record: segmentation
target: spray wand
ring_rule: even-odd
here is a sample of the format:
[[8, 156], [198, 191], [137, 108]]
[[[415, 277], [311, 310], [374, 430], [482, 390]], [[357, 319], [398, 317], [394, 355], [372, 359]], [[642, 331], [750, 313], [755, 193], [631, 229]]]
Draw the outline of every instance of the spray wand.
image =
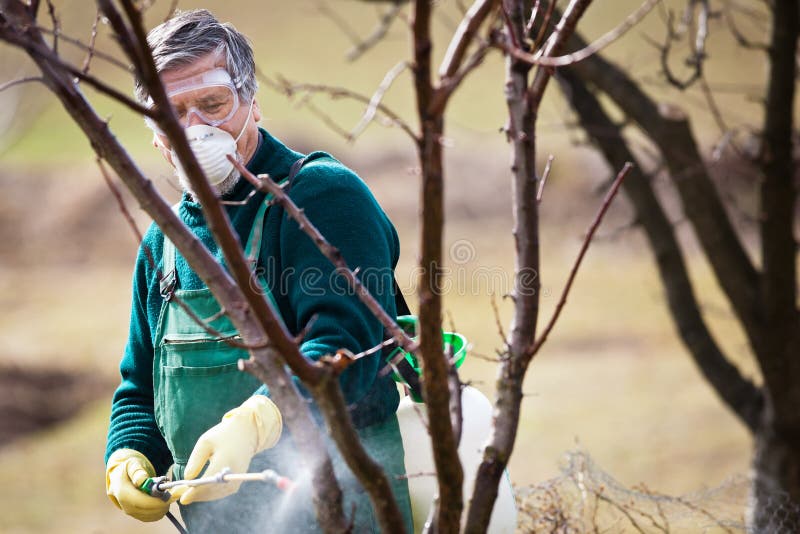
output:
[[255, 473], [230, 473], [230, 468], [224, 468], [217, 474], [190, 480], [167, 481], [165, 476], [148, 478], [140, 487], [141, 491], [168, 502], [171, 496], [168, 490], [178, 486], [196, 486], [234, 482], [258, 481], [272, 483], [279, 489], [286, 492], [290, 492], [295, 488], [292, 480], [270, 469]]
[[[168, 481], [166, 476], [150, 477], [140, 486], [140, 490], [154, 497], [167, 501], [172, 497], [168, 490], [178, 486], [197, 486], [222, 483], [235, 482], [257, 481], [273, 483], [280, 490], [290, 493], [296, 487], [291, 479], [280, 475], [272, 469], [268, 469], [255, 473], [230, 473], [230, 468], [225, 468], [215, 475], [189, 480]], [[189, 534], [183, 526], [171, 512], [167, 512], [166, 516], [181, 534]]]

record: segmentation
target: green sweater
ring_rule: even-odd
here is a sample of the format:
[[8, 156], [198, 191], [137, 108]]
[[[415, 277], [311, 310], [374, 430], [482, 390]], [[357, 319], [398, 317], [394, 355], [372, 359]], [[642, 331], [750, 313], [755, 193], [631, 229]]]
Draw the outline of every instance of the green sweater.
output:
[[[264, 226], [263, 241], [259, 263], [284, 321], [293, 334], [299, 333], [312, 317], [317, 315], [301, 345], [301, 352], [314, 361], [343, 347], [357, 353], [380, 343], [383, 338], [382, 325], [347, 287], [347, 282], [336, 274], [331, 264], [280, 207], [274, 205], [268, 211]], [[310, 155], [293, 182], [289, 195], [328, 240], [340, 250], [351, 268], [360, 268], [360, 279], [393, 317], [396, 312], [393, 291], [393, 270], [399, 257], [399, 242], [395, 229], [364, 183], [357, 175], [329, 155], [317, 152]], [[164, 473], [173, 460], [155, 421], [152, 371], [157, 322], [162, 303], [157, 275], [147, 257], [148, 248], [157, 266], [161, 266], [163, 234], [157, 226], [151, 224], [140, 246], [135, 268], [129, 337], [120, 366], [122, 380], [113, 397], [105, 460], [116, 450], [126, 448], [138, 450], [149, 458], [159, 473]], [[391, 378], [377, 376], [382, 364], [378, 353], [361, 359], [342, 374], [340, 382], [356, 426], [364, 426], [381, 421], [397, 409], [399, 396]], [[277, 181], [286, 177], [292, 164], [302, 155], [288, 148], [262, 129], [261, 142], [247, 168], [255, 174], [268, 174]], [[185, 194], [179, 208], [179, 216], [220, 262], [222, 255], [204, 221], [200, 206]], [[257, 193], [244, 206], [225, 206], [240, 241], [246, 239], [264, 194]], [[204, 284], [179, 254], [176, 266], [181, 289], [203, 289]], [[225, 200], [244, 200], [253, 188], [247, 181], [241, 180]], [[268, 394], [268, 390], [263, 387], [253, 393]]]

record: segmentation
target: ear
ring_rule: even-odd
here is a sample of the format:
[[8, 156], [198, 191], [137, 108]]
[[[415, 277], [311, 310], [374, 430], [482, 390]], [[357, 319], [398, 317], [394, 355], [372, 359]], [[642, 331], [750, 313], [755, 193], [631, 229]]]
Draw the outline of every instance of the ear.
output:
[[171, 151], [160, 139], [157, 133], [154, 132], [152, 143], [154, 147], [160, 151], [167, 162], [174, 166], [174, 164], [172, 161]]
[[260, 121], [262, 117], [260, 109], [258, 102], [254, 100], [252, 114], [253, 118], [256, 123], [260, 122]]

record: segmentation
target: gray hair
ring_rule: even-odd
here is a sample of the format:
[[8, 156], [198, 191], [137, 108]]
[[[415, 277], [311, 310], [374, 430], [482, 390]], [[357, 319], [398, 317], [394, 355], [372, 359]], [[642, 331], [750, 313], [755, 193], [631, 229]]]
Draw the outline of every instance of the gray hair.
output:
[[[220, 23], [208, 10], [198, 9], [180, 12], [170, 19], [152, 29], [148, 35], [147, 40], [152, 52], [158, 72], [185, 66], [211, 53], [225, 53], [226, 69], [231, 76], [242, 100], [249, 101], [258, 89], [253, 51], [248, 39], [228, 23]], [[140, 80], [136, 80], [136, 94], [140, 101], [146, 102], [148, 95]]]

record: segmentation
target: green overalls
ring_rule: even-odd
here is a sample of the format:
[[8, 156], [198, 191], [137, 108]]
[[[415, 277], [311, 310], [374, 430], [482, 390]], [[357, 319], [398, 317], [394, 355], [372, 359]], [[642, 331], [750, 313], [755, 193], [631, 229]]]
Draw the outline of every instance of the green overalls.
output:
[[[183, 290], [178, 287], [175, 265], [176, 249], [165, 237], [163, 253], [161, 292], [164, 297], [158, 322], [153, 368], [153, 384], [156, 422], [173, 456], [173, 479], [182, 479], [187, 461], [199, 436], [220, 421], [224, 414], [250, 397], [261, 384], [256, 378], [237, 369], [237, 361], [248, 357], [247, 351], [225, 343], [226, 338], [238, 339], [238, 333], [208, 289]], [[265, 532], [318, 532], [311, 496], [310, 475], [285, 426], [284, 434], [276, 446], [255, 456], [250, 466], [251, 473], [269, 468], [294, 480], [298, 488], [288, 496], [269, 483], [244, 483], [236, 494], [217, 501], [181, 506], [181, 514], [190, 532], [258, 533]], [[358, 430], [362, 442], [372, 457], [384, 467], [406, 521], [406, 531], [411, 532], [411, 512], [405, 473], [403, 448], [397, 418], [393, 416], [387, 420]], [[330, 439], [325, 438], [344, 496], [344, 511], [349, 516], [355, 510], [354, 532], [378, 532], [376, 521], [366, 493], [349, 470]], [[254, 269], [259, 257], [264, 216], [269, 206], [266, 198], [256, 216], [246, 244], [245, 255]], [[170, 297], [174, 294], [222, 337], [210, 334]], [[270, 287], [260, 278], [262, 288]]]

